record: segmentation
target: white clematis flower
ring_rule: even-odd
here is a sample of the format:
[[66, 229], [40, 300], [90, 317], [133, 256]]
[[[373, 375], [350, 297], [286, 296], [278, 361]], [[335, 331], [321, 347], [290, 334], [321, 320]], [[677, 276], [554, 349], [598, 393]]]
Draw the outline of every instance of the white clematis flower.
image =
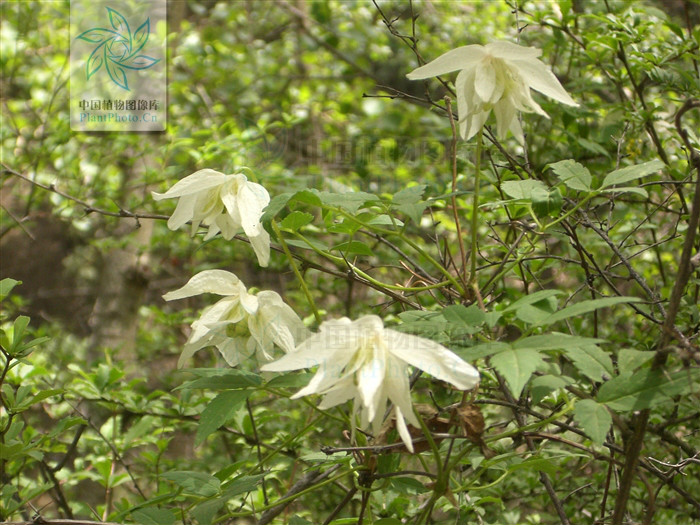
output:
[[533, 99], [530, 92], [531, 88], [551, 98], [567, 105], [578, 106], [561, 85], [549, 68], [537, 58], [541, 55], [541, 50], [502, 41], [484, 45], [468, 45], [451, 50], [429, 63], [412, 71], [406, 76], [412, 80], [428, 78], [460, 70], [455, 83], [459, 113], [460, 134], [467, 141], [481, 129], [492, 109], [496, 115], [498, 139], [504, 139], [509, 129], [520, 143], [524, 142], [523, 132], [515, 111], [536, 113], [549, 117]]
[[168, 222], [168, 227], [172, 230], [176, 230], [189, 221], [192, 222], [192, 236], [202, 224], [209, 227], [205, 240], [210, 239], [220, 231], [226, 240], [230, 240], [236, 234], [242, 231], [247, 235], [256, 254], [260, 265], [264, 267], [268, 266], [270, 251], [270, 238], [260, 221], [264, 208], [270, 203], [270, 196], [262, 185], [248, 181], [244, 174], [227, 175], [210, 169], [203, 169], [185, 177], [163, 194], [152, 192], [153, 198], [157, 200], [172, 198], [180, 198], [175, 210]]
[[374, 434], [379, 431], [388, 400], [393, 403], [399, 435], [409, 450], [413, 451], [412, 440], [405, 421], [420, 429], [420, 425], [413, 412], [409, 385], [408, 364], [418, 368], [441, 380], [448, 382], [463, 390], [474, 388], [480, 379], [476, 369], [443, 346], [430, 340], [384, 328], [381, 318], [373, 315], [367, 315], [355, 321], [343, 318], [322, 323], [319, 332], [297, 346], [296, 350], [287, 354], [278, 360], [260, 367], [264, 371], [287, 371], [320, 366], [308, 385], [291, 397], [296, 398], [312, 394], [325, 395], [318, 408], [325, 409], [335, 406], [350, 399], [354, 400], [353, 415], [359, 411], [362, 428], [372, 422]]
[[256, 353], [259, 363], [272, 360], [271, 353], [275, 345], [286, 352], [293, 351], [296, 345], [310, 334], [294, 311], [273, 291], [262, 291], [255, 295], [249, 294], [242, 282], [232, 273], [221, 270], [208, 270], [196, 274], [182, 288], [168, 293], [163, 296], [167, 301], [185, 298], [204, 293], [214, 293], [225, 297], [216, 303], [204, 309], [199, 319], [192, 324], [192, 331], [178, 363], [179, 367], [199, 349], [209, 346], [215, 346], [230, 366], [235, 366], [244, 358]]

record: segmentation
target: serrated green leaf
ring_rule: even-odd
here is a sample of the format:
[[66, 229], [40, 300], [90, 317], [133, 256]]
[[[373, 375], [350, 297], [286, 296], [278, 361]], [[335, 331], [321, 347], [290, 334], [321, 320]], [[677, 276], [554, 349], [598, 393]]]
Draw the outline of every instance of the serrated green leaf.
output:
[[352, 255], [374, 256], [374, 254], [370, 248], [364, 243], [360, 241], [351, 241], [338, 244], [331, 249], [336, 250], [347, 256]]
[[211, 368], [213, 369], [192, 369], [187, 371], [199, 376], [201, 378], [186, 382], [175, 388], [175, 390], [188, 389], [236, 389], [254, 387], [262, 384], [262, 379], [259, 375], [236, 369]]
[[700, 369], [681, 370], [666, 375], [660, 370], [643, 369], [632, 374], [621, 375], [603, 384], [598, 392], [597, 399], [599, 403], [603, 403], [613, 409], [621, 411], [634, 411], [650, 408], [668, 400], [670, 396], [682, 395], [690, 393], [698, 388], [695, 384], [700, 378]]
[[576, 346], [592, 345], [604, 342], [603, 339], [575, 336], [554, 332], [547, 334], [532, 336], [520, 339], [511, 344], [515, 348], [532, 348], [540, 350], [551, 350], [564, 349]]
[[266, 385], [266, 387], [281, 388], [301, 388], [307, 385], [315, 373], [300, 372], [302, 373], [292, 373], [286, 372], [284, 373], [272, 378]]
[[291, 200], [301, 202], [315, 206], [321, 206], [322, 202], [320, 192], [313, 188], [299, 191], [297, 193], [293, 194]]
[[603, 190], [602, 193], [634, 193], [646, 198], [648, 197], [648, 192], [644, 189], [640, 187], [631, 187], [625, 186], [627, 187], [612, 188]]
[[590, 191], [591, 187], [592, 177], [588, 169], [572, 159], [567, 159], [549, 165], [560, 181], [570, 188], [579, 191]]
[[632, 297], [609, 297], [600, 299], [586, 300], [561, 309], [542, 321], [541, 325], [545, 326], [574, 316], [578, 316], [598, 309], [607, 307], [622, 303], [628, 303], [639, 302], [640, 299]]
[[330, 206], [338, 207], [353, 214], [363, 207], [368, 203], [375, 203], [379, 202], [379, 197], [376, 195], [364, 192], [351, 192], [339, 194], [340, 193], [321, 192], [319, 195], [323, 203]]
[[617, 361], [619, 370], [621, 375], [630, 372], [632, 372], [653, 358], [656, 352], [651, 351], [640, 351], [633, 349], [623, 349], [619, 352]]
[[314, 217], [312, 214], [306, 212], [298, 211], [293, 211], [283, 219], [280, 223], [280, 227], [294, 232], [298, 231], [299, 229], [312, 221]]
[[411, 204], [417, 203], [421, 199], [426, 188], [426, 184], [420, 184], [400, 190], [392, 196], [392, 203], [396, 205]]
[[470, 326], [477, 326], [482, 324], [485, 320], [485, 313], [476, 305], [474, 304], [466, 308], [464, 305], [451, 305], [444, 308], [442, 312], [442, 315], [448, 322], [458, 324]]
[[462, 359], [468, 362], [494, 355], [507, 350], [513, 350], [510, 344], [502, 342], [492, 342], [490, 343], [485, 343], [462, 349], [456, 348], [452, 350], [459, 355]]
[[532, 209], [537, 217], [541, 217], [554, 216], [558, 215], [561, 210], [563, 203], [563, 198], [559, 188], [554, 188], [547, 192], [534, 191], [532, 195]]
[[507, 470], [510, 472], [521, 470], [541, 471], [553, 476], [557, 474], [557, 467], [553, 462], [545, 458], [537, 457], [533, 457], [516, 464], [509, 465]]
[[563, 292], [558, 290], [542, 290], [522, 297], [511, 304], [502, 311], [503, 314], [517, 309], [525, 305], [532, 304], [542, 301], [551, 297], [555, 297], [559, 295], [563, 295]]
[[609, 173], [605, 178], [600, 188], [601, 190], [611, 186], [635, 180], [655, 172], [663, 168], [665, 164], [656, 158], [655, 160], [648, 162], [623, 168]]
[[418, 202], [416, 203], [411, 203], [403, 204], [396, 206], [396, 210], [404, 214], [410, 218], [415, 224], [419, 225], [422, 217], [423, 213], [428, 206], [428, 202]]
[[282, 193], [272, 198], [269, 203], [264, 210], [260, 220], [264, 223], [268, 223], [286, 206], [288, 202], [294, 194], [292, 193]]
[[594, 381], [602, 381], [604, 376], [611, 377], [615, 374], [612, 361], [610, 357], [605, 351], [594, 345], [587, 345], [585, 346], [575, 346], [564, 348], [564, 353], [573, 363], [580, 372]]
[[567, 386], [573, 382], [573, 380], [565, 376], [555, 375], [548, 374], [548, 375], [539, 376], [534, 378], [531, 383], [530, 389], [532, 397], [532, 403], [536, 404], [549, 394], [554, 391]]
[[533, 192], [541, 192], [548, 193], [547, 186], [541, 181], [533, 179], [525, 179], [527, 180], [513, 181], [509, 181], [502, 183], [501, 188], [507, 195], [515, 199], [532, 201], [533, 196]]
[[250, 392], [246, 390], [232, 390], [221, 393], [210, 402], [201, 414], [199, 423], [194, 440], [195, 447], [199, 446], [208, 436], [219, 428], [238, 411], [249, 396]]
[[211, 525], [212, 522], [217, 512], [224, 506], [226, 499], [222, 498], [218, 498], [213, 500], [204, 501], [196, 505], [191, 511], [193, 516], [197, 521], [199, 525]]
[[142, 509], [136, 510], [131, 513], [135, 522], [141, 525], [171, 525], [176, 522], [176, 518], [172, 511], [166, 509], [162, 509], [154, 507], [150, 507]]
[[511, 348], [498, 353], [492, 356], [490, 360], [491, 364], [505, 379], [509, 386], [511, 392], [516, 399], [520, 397], [521, 392], [535, 370], [539, 367], [545, 364], [541, 356], [536, 350], [527, 348], [515, 350]]
[[244, 476], [240, 476], [224, 484], [223, 489], [224, 496], [228, 499], [237, 495], [249, 492], [255, 489], [255, 488], [266, 475], [267, 474], [255, 474], [257, 475]]
[[218, 493], [220, 489], [220, 481], [215, 477], [205, 473], [196, 471], [171, 471], [163, 474], [162, 477], [167, 480], [171, 481], [182, 488], [186, 492], [190, 494], [206, 497], [211, 497]]
[[602, 445], [605, 441], [607, 435], [612, 424], [612, 417], [605, 406], [591, 399], [585, 399], [577, 402], [574, 408], [573, 414], [575, 420], [596, 445]]

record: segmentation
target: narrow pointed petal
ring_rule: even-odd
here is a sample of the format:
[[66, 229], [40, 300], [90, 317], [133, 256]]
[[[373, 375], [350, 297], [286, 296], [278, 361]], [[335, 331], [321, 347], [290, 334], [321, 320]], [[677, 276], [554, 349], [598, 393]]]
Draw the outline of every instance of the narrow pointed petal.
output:
[[395, 409], [396, 427], [399, 435], [409, 451], [409, 452], [413, 453], [414, 449], [411, 435], [406, 425], [401, 409], [397, 406]]
[[259, 234], [252, 236], [248, 236], [259, 263], [260, 267], [266, 267], [269, 265], [270, 253], [270, 237], [267, 231], [261, 227]]
[[538, 60], [515, 60], [511, 62], [517, 69], [525, 82], [533, 89], [559, 102], [572, 106], [580, 105], [568, 94], [554, 74], [545, 64]]
[[197, 199], [196, 195], [187, 195], [180, 198], [173, 213], [167, 223], [169, 229], [176, 230], [193, 218]]
[[[497, 122], [497, 135], [500, 140], [505, 139], [508, 130], [512, 130], [512, 121], [517, 120], [516, 109], [508, 100], [503, 100], [496, 104], [493, 109]], [[522, 144], [522, 129], [520, 138], [516, 137]]]
[[494, 100], [494, 96], [497, 95], [496, 90], [496, 71], [491, 61], [489, 60], [483, 60], [476, 65], [474, 86], [476, 93], [483, 102], [493, 103], [498, 99]]
[[152, 192], [152, 195], [155, 200], [160, 200], [170, 198], [179, 197], [196, 193], [215, 187], [223, 183], [225, 179], [225, 175], [219, 172], [209, 169], [203, 169], [192, 174], [179, 181], [163, 194]]
[[182, 287], [177, 290], [166, 293], [163, 298], [167, 301], [185, 298], [204, 293], [215, 293], [221, 295], [237, 295], [241, 292], [241, 288], [245, 289], [236, 275], [230, 272], [222, 270], [206, 270], [195, 275]]
[[506, 41], [499, 41], [490, 43], [485, 46], [485, 51], [495, 57], [509, 60], [534, 59], [542, 55], [542, 50], [535, 48], [522, 46]]
[[349, 377], [339, 382], [331, 389], [326, 392], [321, 403], [318, 406], [318, 408], [324, 410], [338, 405], [350, 399], [354, 399], [357, 395], [357, 391], [351, 377]]
[[369, 419], [373, 421], [377, 414], [375, 409], [380, 408], [376, 406], [376, 398], [381, 389], [384, 380], [386, 363], [385, 357], [377, 352], [374, 359], [361, 368], [357, 373], [358, 379], [358, 388], [364, 404], [369, 409]]
[[427, 339], [386, 329], [384, 333], [387, 340], [387, 345], [393, 355], [415, 367], [424, 371], [436, 378], [450, 383], [462, 390], [467, 390], [476, 386], [479, 381], [479, 374], [477, 370], [446, 348], [439, 344]]
[[480, 45], [467, 45], [449, 51], [427, 64], [416, 69], [407, 75], [407, 79], [414, 80], [437, 76], [454, 71], [467, 68], [483, 58], [485, 54], [484, 47]]
[[241, 224], [245, 233], [250, 237], [260, 234], [262, 227], [260, 220], [264, 209], [269, 203], [269, 194], [260, 185], [252, 183], [243, 183], [238, 191], [237, 198], [237, 202], [240, 214]]

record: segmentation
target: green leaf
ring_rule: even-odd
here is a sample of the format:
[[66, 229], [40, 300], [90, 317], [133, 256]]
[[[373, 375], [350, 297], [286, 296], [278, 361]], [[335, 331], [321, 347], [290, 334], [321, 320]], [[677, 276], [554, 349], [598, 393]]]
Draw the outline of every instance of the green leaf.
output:
[[240, 476], [231, 481], [227, 482], [223, 487], [223, 491], [226, 498], [230, 498], [254, 490], [259, 483], [268, 474], [255, 474], [257, 475], [245, 476]]
[[644, 189], [639, 187], [629, 187], [625, 186], [627, 187], [622, 187], [606, 189], [601, 192], [604, 193], [633, 193], [641, 196], [645, 198], [649, 197], [648, 196], [648, 192]]
[[525, 296], [515, 301], [501, 312], [506, 313], [515, 310], [525, 305], [534, 304], [546, 299], [559, 295], [563, 295], [563, 292], [558, 290], [542, 290]]
[[232, 390], [221, 393], [212, 400], [202, 412], [194, 441], [195, 447], [199, 446], [208, 436], [219, 428], [238, 411], [249, 396], [250, 392], [246, 390]]
[[304, 518], [297, 515], [295, 515], [290, 518], [288, 525], [314, 525], [309, 521]]
[[630, 372], [632, 372], [639, 367], [653, 358], [656, 352], [651, 351], [640, 351], [633, 349], [623, 349], [619, 352], [617, 361], [619, 370], [621, 375]]
[[539, 367], [545, 364], [540, 354], [535, 349], [508, 349], [491, 356], [491, 364], [506, 380], [509, 386], [511, 392], [516, 399], [520, 397], [522, 390], [534, 371]]
[[533, 192], [532, 197], [532, 207], [535, 214], [539, 218], [558, 215], [561, 210], [563, 202], [562, 194], [558, 188], [554, 188], [551, 190], [544, 193], [537, 191]]
[[623, 168], [609, 173], [605, 178], [600, 188], [601, 190], [605, 188], [640, 178], [655, 172], [663, 168], [665, 164], [656, 158], [655, 160], [648, 162]]
[[364, 243], [360, 241], [351, 241], [338, 244], [331, 249], [336, 250], [347, 256], [350, 255], [354, 255], [373, 256], [374, 254], [370, 248]]
[[186, 382], [176, 388], [175, 390], [188, 389], [236, 389], [254, 387], [258, 386], [262, 384], [262, 379], [259, 375], [237, 369], [210, 368], [212, 369], [201, 368], [188, 370], [186, 371], [199, 376], [201, 378]]
[[314, 217], [312, 214], [305, 212], [297, 211], [293, 211], [282, 220], [279, 227], [295, 232], [299, 230], [299, 229], [312, 221]]
[[605, 406], [591, 399], [585, 399], [577, 402], [574, 408], [573, 414], [576, 421], [587, 435], [591, 438], [594, 443], [599, 446], [603, 444], [612, 424], [612, 417]]
[[9, 278], [5, 278], [0, 281], [0, 301], [1, 301], [10, 294], [11, 290], [16, 286], [22, 284], [22, 282]]
[[293, 373], [285, 372], [271, 379], [266, 385], [266, 387], [281, 388], [301, 388], [307, 385], [315, 373], [300, 372], [302, 373]]
[[212, 522], [217, 512], [222, 508], [226, 501], [224, 498], [219, 498], [212, 500], [204, 501], [196, 505], [192, 510], [192, 515], [200, 525], [211, 525]]
[[403, 204], [396, 207], [396, 210], [404, 214], [410, 218], [415, 224], [419, 225], [423, 213], [428, 206], [428, 202], [420, 202], [414, 203]]
[[539, 457], [534, 457], [509, 466], [507, 470], [510, 472], [521, 470], [541, 471], [553, 476], [557, 475], [557, 467], [553, 462], [548, 459]]
[[532, 396], [532, 403], [536, 404], [549, 394], [554, 391], [567, 386], [573, 382], [573, 380], [565, 376], [551, 375], [545, 375], [536, 377], [532, 380], [530, 388]]
[[485, 313], [475, 304], [468, 307], [461, 305], [451, 305], [444, 308], [442, 312], [442, 315], [448, 322], [472, 327], [481, 325], [485, 320]]
[[548, 193], [548, 188], [543, 182], [533, 179], [527, 179], [525, 180], [504, 182], [501, 186], [501, 190], [509, 196], [515, 199], [532, 201], [533, 196], [533, 192], [538, 191]]
[[379, 202], [379, 197], [376, 195], [364, 192], [351, 192], [339, 194], [340, 193], [321, 192], [320, 197], [323, 203], [330, 206], [338, 207], [350, 213], [354, 214], [366, 204]]
[[507, 343], [501, 342], [490, 342], [476, 345], [465, 349], [453, 349], [453, 351], [459, 355], [463, 360], [470, 362], [482, 358], [494, 355], [507, 350], [512, 350], [512, 346]]
[[580, 191], [590, 191], [591, 187], [592, 177], [588, 169], [572, 159], [567, 159], [549, 165], [561, 182], [565, 184], [569, 188]]
[[220, 481], [215, 477], [202, 472], [192, 471], [171, 471], [163, 474], [162, 477], [173, 482], [182, 488], [186, 492], [190, 494], [206, 497], [211, 497], [218, 493], [220, 489]]
[[547, 334], [532, 336], [520, 339], [511, 344], [516, 348], [532, 348], [540, 350], [550, 350], [565, 349], [570, 347], [597, 344], [605, 341], [601, 339], [576, 336], [554, 332]]
[[587, 377], [595, 381], [602, 381], [604, 376], [611, 377], [615, 374], [612, 361], [609, 355], [597, 346], [593, 345], [580, 346], [575, 346], [564, 348], [565, 353], [571, 360], [579, 371]]
[[606, 404], [610, 408], [621, 411], [635, 411], [650, 408], [668, 400], [669, 396], [684, 395], [693, 391], [694, 383], [700, 379], [700, 369], [681, 370], [667, 375], [658, 370], [644, 369], [632, 374], [621, 375], [603, 384], [599, 390], [597, 397], [598, 402]]
[[263, 214], [260, 219], [262, 223], [267, 223], [271, 221], [287, 204], [294, 194], [292, 193], [282, 193], [272, 198], [270, 202], [266, 207]]
[[150, 507], [148, 508], [140, 509], [131, 513], [134, 521], [140, 525], [171, 525], [176, 522], [176, 518], [172, 511], [155, 507]]
[[420, 184], [412, 186], [403, 189], [394, 194], [392, 198], [392, 203], [396, 205], [409, 204], [417, 203], [421, 199], [426, 188], [426, 184]]
[[601, 299], [585, 300], [564, 308], [556, 312], [544, 320], [540, 325], [545, 326], [574, 316], [578, 316], [602, 308], [622, 303], [628, 303], [639, 302], [640, 299], [632, 297], [610, 297]]

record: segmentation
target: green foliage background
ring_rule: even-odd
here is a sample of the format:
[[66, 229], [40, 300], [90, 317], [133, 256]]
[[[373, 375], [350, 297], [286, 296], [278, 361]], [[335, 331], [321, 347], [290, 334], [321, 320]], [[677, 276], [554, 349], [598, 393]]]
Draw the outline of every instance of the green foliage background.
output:
[[[77, 133], [70, 131], [68, 113], [69, 2], [3, 2], [0, 42], [2, 73], [2, 187], [0, 219], [0, 274], [23, 282], [4, 281], [0, 426], [0, 520], [28, 521], [34, 517], [171, 525], [177, 523], [467, 523], [491, 524], [696, 523], [700, 520], [700, 456], [698, 344], [700, 279], [696, 263], [683, 283], [672, 335], [662, 334], [689, 229], [698, 174], [688, 159], [699, 147], [700, 112], [687, 111], [678, 129], [673, 119], [686, 100], [700, 97], [700, 6], [695, 0], [669, 2], [562, 0], [510, 2], [173, 1], [169, 3], [169, 129], [163, 134]], [[156, 204], [149, 196], [202, 167], [229, 173], [247, 165], [275, 199], [265, 219], [278, 221], [324, 318], [379, 313], [387, 324], [443, 343], [481, 370], [482, 384], [464, 400], [472, 411], [461, 423], [486, 426], [467, 438], [454, 415], [462, 395], [425, 376], [416, 383], [413, 400], [440, 408], [453, 438], [438, 442], [441, 458], [456, 458], [446, 479], [439, 479], [431, 450], [413, 456], [390, 449], [329, 452], [350, 446], [342, 413], [315, 410], [316, 399], [291, 402], [286, 398], [309, 380], [306, 373], [270, 378], [248, 363], [240, 370], [227, 369], [214, 351], [200, 351], [186, 370], [175, 369], [189, 327], [211, 296], [166, 304], [160, 297], [203, 269], [228, 268], [250, 287], [276, 290], [315, 329], [312, 311], [281, 249], [274, 250], [270, 267], [262, 271], [245, 241], [190, 239], [185, 231], [170, 232], [162, 218], [174, 209], [169, 201]], [[447, 272], [456, 282], [461, 266], [455, 215], [467, 242], [474, 186], [474, 142], [457, 142], [457, 214], [452, 211], [451, 129], [442, 102], [455, 76], [423, 83], [404, 78], [418, 64], [417, 52], [426, 62], [459, 45], [504, 40], [535, 46], [580, 106], [574, 109], [534, 95], [551, 118], [523, 115], [527, 142], [485, 140], [480, 191], [478, 282], [486, 306], [482, 312], [475, 297], [444, 279]], [[616, 512], [626, 472], [633, 472], [630, 499]], [[644, 445], [638, 460], [630, 452], [635, 443]], [[641, 436], [634, 434], [647, 410]], [[545, 194], [531, 195], [533, 183]]]

